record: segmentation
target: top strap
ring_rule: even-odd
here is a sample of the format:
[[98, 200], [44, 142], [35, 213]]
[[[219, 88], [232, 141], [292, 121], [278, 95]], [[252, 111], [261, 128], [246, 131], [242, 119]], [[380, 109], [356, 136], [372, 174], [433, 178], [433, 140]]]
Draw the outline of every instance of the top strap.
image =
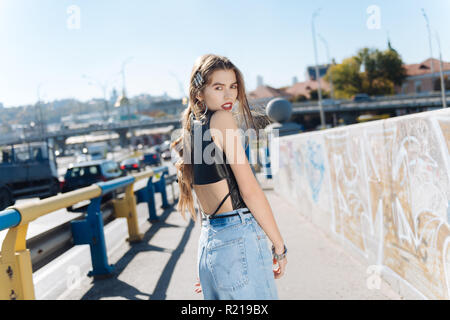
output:
[[231, 194], [231, 189], [229, 192], [224, 198], [220, 204], [212, 215], [215, 215], [220, 208], [227, 199]]

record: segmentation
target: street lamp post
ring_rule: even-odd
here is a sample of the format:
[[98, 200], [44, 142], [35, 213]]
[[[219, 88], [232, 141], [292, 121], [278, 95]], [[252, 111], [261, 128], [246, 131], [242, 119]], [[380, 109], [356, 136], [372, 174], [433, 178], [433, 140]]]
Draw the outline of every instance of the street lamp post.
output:
[[431, 80], [433, 86], [434, 65], [433, 60], [432, 44], [430, 26], [428, 18], [424, 9], [422, 7], [422, 13], [425, 19], [428, 33], [429, 46], [430, 52], [431, 64], [430, 62], [431, 70]]
[[[329, 48], [328, 43], [319, 33], [318, 35], [319, 39], [323, 42], [326, 50], [326, 57], [330, 67], [331, 69], [332, 63], [329, 53]], [[333, 106], [335, 102], [334, 88], [333, 83], [333, 76], [331, 72], [330, 73], [329, 77], [330, 83], [330, 94], [332, 101]], [[333, 112], [333, 126], [335, 127], [337, 125], [336, 112]]]
[[40, 83], [37, 88], [37, 99], [38, 99], [37, 103], [37, 107], [39, 116], [39, 120], [35, 121], [39, 124], [39, 131], [41, 139], [42, 140], [43, 140], [45, 132], [43, 116], [42, 110], [40, 93], [40, 89], [43, 84], [44, 83]]
[[[122, 69], [121, 69], [123, 85], [123, 97], [126, 97], [126, 89], [125, 72], [125, 68], [126, 64], [130, 62], [133, 58], [134, 57], [128, 57], [122, 64]], [[126, 101], [127, 112], [128, 114], [128, 124], [130, 127], [131, 119], [130, 112], [130, 108], [128, 98]]]
[[[102, 90], [104, 102], [106, 114], [106, 118], [105, 121], [108, 128], [109, 129], [110, 122], [109, 123], [110, 117], [110, 113], [108, 101], [107, 96], [107, 89], [109, 85], [115, 81], [114, 79], [111, 79], [104, 82], [103, 83], [94, 79], [91, 77], [82, 74], [82, 78], [87, 79], [89, 85], [97, 85], [98, 88]], [[112, 140], [111, 131], [109, 130], [108, 131], [109, 142], [108, 143], [112, 150], [113, 145]], [[111, 150], [112, 157], [113, 162], [115, 159], [114, 152], [115, 151]]]
[[109, 103], [108, 105], [107, 94], [107, 89], [111, 82], [115, 81], [113, 80], [109, 80], [102, 83], [103, 82], [98, 81], [91, 77], [86, 75], [82, 75], [82, 79], [83, 78], [89, 81], [88, 84], [91, 85], [95, 85], [102, 91], [103, 95], [105, 111], [105, 115], [106, 117], [105, 121], [109, 121], [110, 116]]
[[440, 40], [438, 32], [436, 30], [436, 35], [439, 51], [439, 67], [440, 73], [441, 87], [441, 91], [443, 108], [445, 108], [447, 107], [446, 98], [446, 90], [444, 78], [443, 74], [442, 63], [442, 55], [441, 51]]
[[[319, 34], [318, 35], [319, 39], [323, 42], [325, 47], [326, 51], [327, 60], [331, 68], [332, 62], [330, 59], [328, 42]], [[332, 73], [330, 73], [330, 94], [333, 101], [334, 103], [334, 93], [333, 80]]]
[[316, 79], [318, 86], [318, 101], [320, 113], [321, 124], [321, 128], [325, 130], [325, 120], [323, 108], [322, 103], [322, 95], [318, 65], [317, 49], [316, 40], [315, 28], [314, 21], [316, 17], [321, 9], [319, 9], [314, 12], [312, 19], [312, 31], [313, 41], [315, 60], [315, 69]]

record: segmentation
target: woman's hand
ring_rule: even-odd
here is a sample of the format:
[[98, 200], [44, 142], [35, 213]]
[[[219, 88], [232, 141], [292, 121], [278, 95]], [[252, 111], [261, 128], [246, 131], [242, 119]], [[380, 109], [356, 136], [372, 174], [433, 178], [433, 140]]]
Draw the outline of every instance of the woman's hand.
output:
[[275, 279], [279, 279], [284, 275], [286, 268], [287, 261], [287, 257], [285, 257], [285, 258], [279, 261], [277, 261], [274, 257], [273, 259], [273, 263], [274, 267], [276, 264], [278, 267], [278, 268], [273, 270]]
[[197, 276], [197, 281], [194, 285], [194, 291], [197, 293], [201, 293], [202, 291], [201, 285], [198, 277]]

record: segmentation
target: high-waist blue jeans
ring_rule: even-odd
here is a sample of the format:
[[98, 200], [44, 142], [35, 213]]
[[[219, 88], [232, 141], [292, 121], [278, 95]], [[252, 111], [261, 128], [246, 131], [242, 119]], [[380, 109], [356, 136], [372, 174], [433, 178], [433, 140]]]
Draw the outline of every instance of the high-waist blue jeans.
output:
[[272, 256], [266, 235], [251, 213], [241, 213], [249, 209], [245, 208], [223, 213], [215, 216], [219, 216], [240, 213], [236, 216], [214, 219], [207, 219], [202, 221], [201, 235], [199, 239], [198, 256], [198, 267], [200, 283], [205, 300], [261, 300], [265, 299], [274, 300], [278, 299], [278, 295], [273, 272]]

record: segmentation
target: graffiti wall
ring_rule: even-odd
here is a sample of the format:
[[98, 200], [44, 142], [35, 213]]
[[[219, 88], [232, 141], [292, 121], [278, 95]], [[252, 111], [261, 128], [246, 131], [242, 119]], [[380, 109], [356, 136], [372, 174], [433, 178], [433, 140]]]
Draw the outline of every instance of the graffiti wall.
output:
[[354, 250], [371, 264], [382, 267], [422, 295], [431, 299], [450, 299], [450, 205], [450, 110], [438, 110], [373, 122], [279, 138], [279, 167], [273, 171], [275, 190], [299, 208], [299, 212]]

